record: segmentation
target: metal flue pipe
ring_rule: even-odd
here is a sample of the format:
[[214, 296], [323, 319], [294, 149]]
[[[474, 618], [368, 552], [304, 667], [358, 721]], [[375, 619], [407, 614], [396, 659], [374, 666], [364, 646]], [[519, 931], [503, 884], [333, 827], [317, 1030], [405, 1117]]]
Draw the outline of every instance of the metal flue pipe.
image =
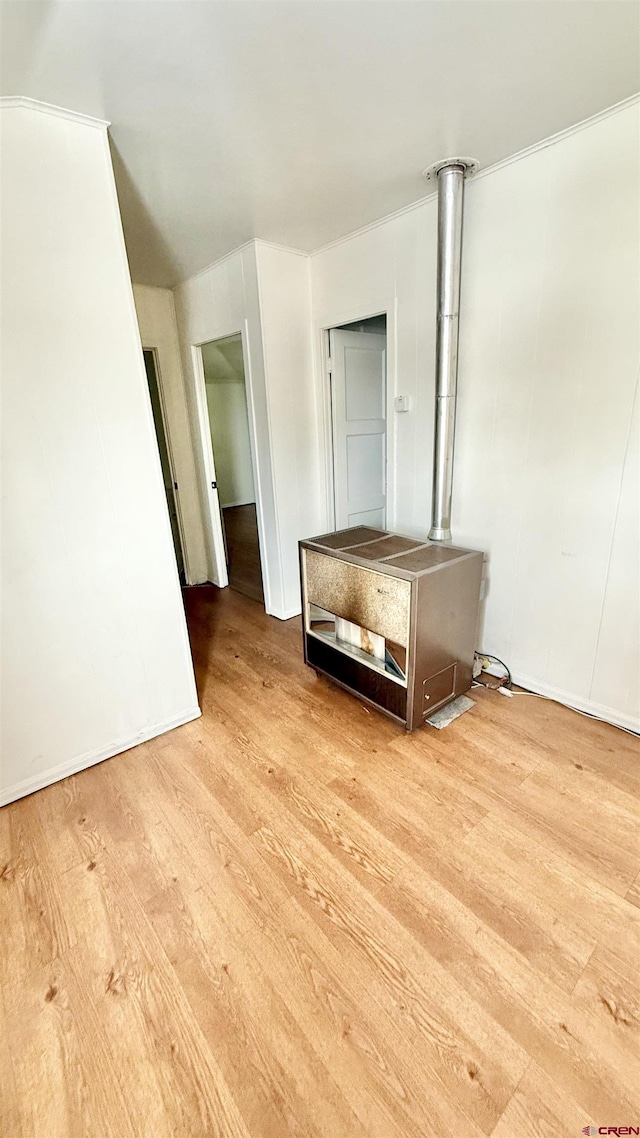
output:
[[428, 538], [433, 541], [446, 542], [451, 540], [451, 512], [458, 359], [458, 339], [464, 188], [465, 174], [472, 164], [466, 160], [453, 159], [449, 162], [439, 164], [426, 176], [437, 177], [438, 189], [437, 314], [436, 367], [436, 398], [432, 502], [432, 523]]

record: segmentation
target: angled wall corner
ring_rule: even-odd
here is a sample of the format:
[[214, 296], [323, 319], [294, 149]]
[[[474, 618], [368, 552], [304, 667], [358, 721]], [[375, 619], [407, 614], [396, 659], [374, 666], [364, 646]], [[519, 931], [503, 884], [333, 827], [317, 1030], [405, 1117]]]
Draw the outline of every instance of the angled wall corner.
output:
[[11, 801], [199, 715], [196, 692], [109, 151], [106, 124], [22, 99], [2, 104], [2, 210], [3, 544], [2, 593], [4, 624], [1, 802]]

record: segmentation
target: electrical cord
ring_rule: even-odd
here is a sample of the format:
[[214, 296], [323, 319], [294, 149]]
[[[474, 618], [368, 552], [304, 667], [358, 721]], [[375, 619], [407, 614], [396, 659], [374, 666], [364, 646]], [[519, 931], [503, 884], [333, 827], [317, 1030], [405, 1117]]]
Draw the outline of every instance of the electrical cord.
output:
[[552, 697], [529, 691], [513, 691], [509, 694], [513, 696], [530, 696], [555, 702], [577, 713], [594, 720], [605, 723], [629, 734], [640, 739], [640, 733], [618, 724], [613, 724], [601, 717], [592, 713], [579, 709], [572, 705], [556, 700]]
[[[512, 686], [512, 679], [510, 670], [506, 664], [502, 660], [495, 656], [482, 651], [478, 651], [474, 654], [479, 657], [488, 659], [497, 663], [504, 668], [506, 675], [504, 686], [510, 689]], [[482, 684], [480, 686], [488, 687], [490, 685]]]
[[496, 662], [502, 666], [507, 674], [506, 680], [501, 688], [494, 688], [474, 677], [472, 686], [479, 686], [489, 690], [493, 690], [501, 694], [511, 696], [530, 696], [555, 702], [577, 713], [589, 718], [615, 727], [639, 739], [640, 733], [618, 724], [612, 724], [607, 720], [593, 713], [587, 712], [549, 696], [529, 691], [512, 691], [512, 679], [510, 671], [506, 664], [498, 658], [490, 654], [478, 651], [475, 656], [483, 657]]

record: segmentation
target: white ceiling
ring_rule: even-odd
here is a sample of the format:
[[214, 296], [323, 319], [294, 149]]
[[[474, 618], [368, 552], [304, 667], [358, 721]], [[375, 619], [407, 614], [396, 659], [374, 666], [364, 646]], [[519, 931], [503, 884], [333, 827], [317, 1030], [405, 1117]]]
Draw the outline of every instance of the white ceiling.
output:
[[110, 120], [115, 166], [133, 278], [142, 283], [173, 285], [252, 237], [310, 250], [426, 195], [421, 169], [448, 154], [473, 155], [485, 167], [634, 93], [639, 87], [639, 6], [629, 0], [390, 0], [230, 0], [23, 0], [2, 3], [3, 25], [2, 93], [28, 96]]

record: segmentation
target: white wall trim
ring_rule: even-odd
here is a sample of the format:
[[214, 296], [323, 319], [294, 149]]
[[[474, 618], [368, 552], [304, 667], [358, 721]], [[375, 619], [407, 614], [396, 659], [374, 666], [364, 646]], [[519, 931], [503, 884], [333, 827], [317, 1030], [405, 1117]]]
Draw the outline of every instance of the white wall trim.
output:
[[316, 415], [320, 441], [323, 478], [323, 503], [325, 515], [323, 532], [328, 532], [335, 529], [335, 496], [333, 450], [333, 436], [331, 410], [331, 382], [329, 378], [328, 363], [330, 357], [329, 338], [329, 327], [313, 323], [313, 351], [314, 383], [316, 402]]
[[1, 96], [0, 101], [0, 109], [22, 108], [40, 112], [76, 122], [106, 131], [111, 124], [110, 122], [74, 111], [24, 96]]
[[[437, 189], [421, 198], [375, 220], [359, 228], [337, 238], [330, 242], [311, 251], [309, 255], [312, 258], [339, 246], [395, 220], [423, 207], [426, 203], [437, 198]], [[479, 172], [473, 178], [480, 177]]]
[[600, 122], [637, 104], [640, 100], [640, 92], [624, 100], [593, 115], [515, 153], [485, 168], [478, 171], [473, 180], [495, 173], [516, 162], [526, 158], [560, 142]]
[[596, 717], [615, 727], [621, 727], [640, 734], [640, 718], [625, 714], [614, 708], [600, 704], [592, 700], [578, 697], [573, 693], [554, 687], [534, 678], [518, 672], [512, 674], [512, 680], [515, 685], [556, 701], [567, 707]]
[[86, 753], [24, 780], [0, 792], [0, 807], [31, 794], [49, 785], [79, 772], [86, 768], [122, 753], [201, 716], [201, 710], [197, 706], [188, 709], [165, 721], [144, 729], [133, 736], [121, 739], [108, 745]]
[[[468, 186], [480, 179], [497, 172], [510, 165], [558, 143], [579, 132], [631, 107], [640, 101], [640, 92], [622, 101], [597, 113], [592, 116], [541, 140], [480, 170], [469, 179]], [[313, 257], [340, 245], [418, 209], [437, 197], [437, 189], [421, 198], [311, 251], [308, 256]]]

